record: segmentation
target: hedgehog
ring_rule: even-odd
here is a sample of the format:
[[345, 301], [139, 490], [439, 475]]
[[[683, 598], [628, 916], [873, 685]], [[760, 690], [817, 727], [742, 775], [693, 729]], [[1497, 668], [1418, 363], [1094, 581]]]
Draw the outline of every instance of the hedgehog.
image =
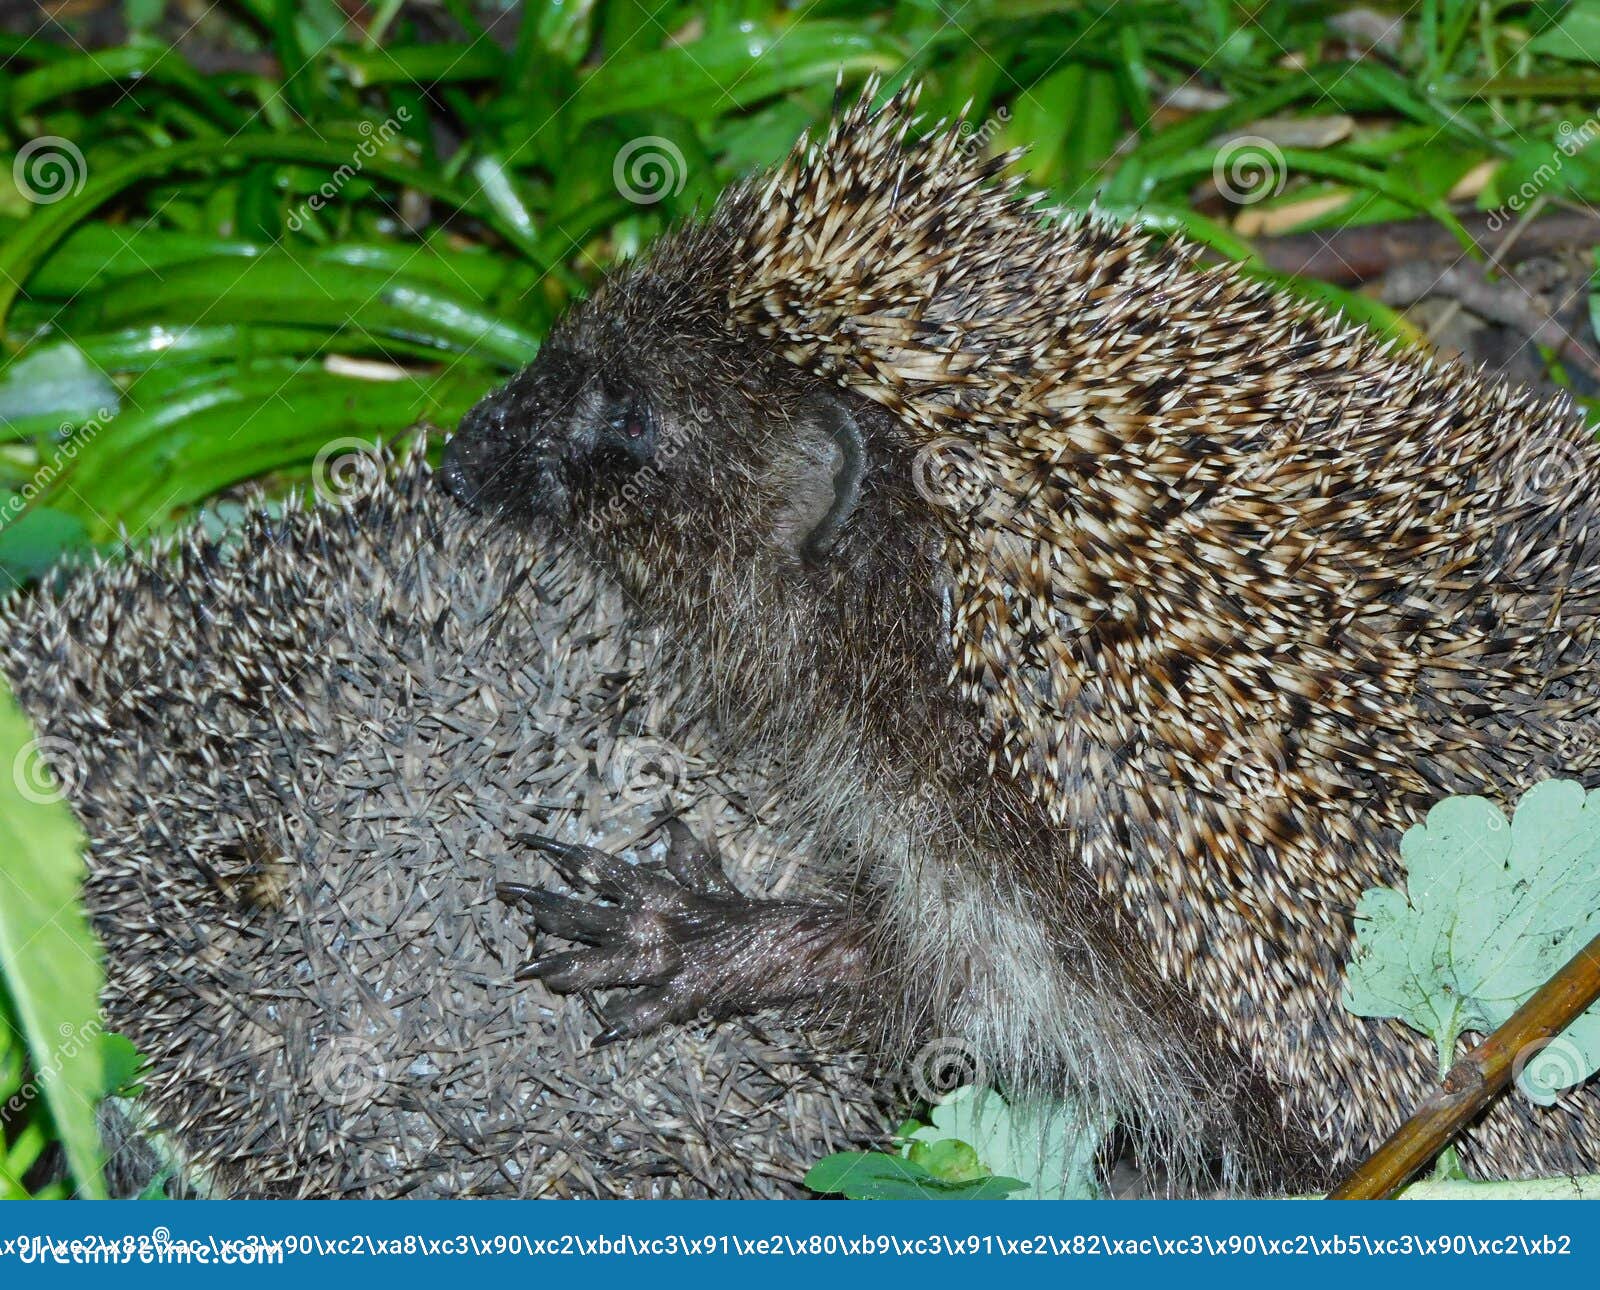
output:
[[718, 760], [651, 663], [651, 635], [629, 624], [619, 594], [589, 569], [468, 522], [433, 483], [420, 455], [389, 479], [370, 444], [333, 472], [320, 506], [251, 504], [221, 532], [198, 529], [53, 578], [45, 591], [9, 604], [0, 623], [5, 667], [90, 841], [86, 902], [106, 955], [105, 1024], [127, 1035], [148, 1060], [143, 1093], [107, 1123], [112, 1184], [125, 1195], [164, 1175], [169, 1192], [230, 1197], [559, 1196], [788, 1196], [817, 1158], [882, 1136], [890, 1090], [869, 1080], [861, 1056], [826, 1029], [798, 1033], [771, 1019], [732, 1030], [681, 1027], [643, 1048], [592, 1048], [600, 1021], [536, 986], [526, 995], [507, 988], [523, 944], [522, 922], [492, 898], [495, 880], [521, 874], [523, 849], [499, 845], [506, 831], [560, 830], [595, 843], [659, 856], [666, 815], [718, 842], [744, 888], [794, 897], [815, 894], [806, 828], [758, 778]]
[[[458, 501], [519, 533], [564, 541], [615, 579], [664, 636], [664, 657], [727, 748], [810, 800], [833, 889], [815, 908], [740, 899], [696, 883], [638, 885], [604, 856], [545, 839], [600, 900], [508, 884], [541, 938], [524, 974], [567, 992], [631, 986], [608, 1002], [609, 1033], [624, 1038], [697, 1012], [730, 1017], [767, 1004], [845, 1009], [880, 1052], [939, 1038], [997, 1087], [1070, 1100], [1116, 1122], [1176, 1191], [1324, 1188], [1386, 1137], [1438, 1076], [1431, 1045], [1396, 1021], [1356, 1018], [1340, 1005], [1360, 895], [1401, 881], [1398, 839], [1442, 795], [1476, 793], [1505, 803], [1550, 774], [1600, 785], [1595, 745], [1566, 735], [1600, 714], [1593, 686], [1600, 603], [1600, 455], [1574, 407], [1391, 344], [1170, 241], [1093, 214], [1054, 214], [970, 144], [965, 121], [923, 129], [913, 88], [882, 98], [872, 84], [826, 131], [613, 274], [559, 323], [537, 359], [463, 418], [441, 475]], [[1545, 1108], [1506, 1098], [1465, 1133], [1460, 1156], [1476, 1177], [1588, 1172], [1600, 1165], [1600, 1091], [1590, 1082]]]

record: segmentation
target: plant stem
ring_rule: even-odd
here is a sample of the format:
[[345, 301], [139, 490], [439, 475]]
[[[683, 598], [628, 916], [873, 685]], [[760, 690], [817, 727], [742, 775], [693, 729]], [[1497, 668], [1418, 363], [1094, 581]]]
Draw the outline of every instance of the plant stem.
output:
[[1572, 958], [1496, 1031], [1451, 1067], [1441, 1085], [1375, 1153], [1330, 1193], [1328, 1199], [1382, 1199], [1390, 1196], [1443, 1149], [1514, 1077], [1518, 1058], [1532, 1046], [1555, 1037], [1600, 998], [1600, 939], [1598, 935]]

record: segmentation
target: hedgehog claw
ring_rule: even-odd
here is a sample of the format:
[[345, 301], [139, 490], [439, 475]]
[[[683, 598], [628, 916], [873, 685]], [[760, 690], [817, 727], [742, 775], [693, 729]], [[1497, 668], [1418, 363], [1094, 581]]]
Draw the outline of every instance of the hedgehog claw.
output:
[[705, 895], [733, 898], [739, 895], [710, 849], [700, 842], [689, 828], [678, 819], [672, 817], [665, 824], [669, 840], [666, 864], [669, 874], [681, 885], [702, 891]]
[[543, 835], [526, 833], [517, 835], [516, 840], [534, 848], [547, 856], [565, 882], [574, 887], [592, 886], [602, 898], [615, 900], [632, 889], [644, 889], [659, 896], [671, 890], [673, 885], [658, 878], [650, 869], [631, 864], [601, 849], [581, 844], [569, 843]]
[[607, 1027], [594, 1037], [588, 1046], [591, 1052], [611, 1045], [624, 1039], [632, 1037], [629, 1033], [620, 1028], [612, 1027]]
[[666, 871], [627, 862], [602, 850], [534, 834], [518, 835], [518, 840], [543, 852], [570, 887], [590, 889], [604, 904], [551, 893], [522, 882], [501, 882], [496, 895], [530, 915], [539, 935], [582, 944], [585, 948], [537, 954], [515, 970], [518, 981], [538, 980], [559, 994], [625, 988], [635, 992], [608, 1001], [594, 1048], [642, 1035], [671, 1023], [751, 1012], [776, 1002], [794, 1002], [854, 985], [863, 967], [860, 930], [842, 909], [790, 901], [755, 900], [742, 894], [728, 879], [716, 855], [679, 822], [670, 820]]
[[567, 843], [551, 837], [530, 833], [517, 834], [515, 840], [546, 855], [563, 879], [573, 886], [582, 883], [582, 867], [588, 857], [587, 853], [596, 850], [577, 844]]
[[636, 948], [627, 944], [602, 948], [552, 953], [530, 960], [517, 970], [517, 980], [539, 979], [554, 990], [563, 993], [609, 988], [657, 985], [667, 981], [679, 964], [678, 956], [667, 946]]
[[672, 1022], [689, 1020], [694, 1014], [684, 1012], [667, 990], [651, 989], [642, 991], [610, 1005], [602, 1013], [603, 1029], [591, 1045], [593, 1049], [653, 1032]]
[[518, 967], [514, 974], [514, 980], [521, 982], [539, 979], [550, 964], [550, 958], [547, 956], [543, 958], [532, 959]]
[[557, 895], [525, 884], [501, 883], [496, 886], [497, 896], [504, 902], [518, 906], [531, 914], [539, 931], [567, 940], [595, 944], [622, 931], [623, 915], [614, 908], [592, 904]]

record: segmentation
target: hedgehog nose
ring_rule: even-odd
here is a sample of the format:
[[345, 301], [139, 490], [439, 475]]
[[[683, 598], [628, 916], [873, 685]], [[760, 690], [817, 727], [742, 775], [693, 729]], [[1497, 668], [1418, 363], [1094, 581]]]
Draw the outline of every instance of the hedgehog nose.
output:
[[439, 478], [446, 491], [460, 503], [470, 509], [476, 510], [479, 491], [471, 481], [456, 452], [453, 441], [446, 449], [446, 453], [439, 472]]
[[479, 400], [463, 417], [454, 436], [446, 447], [439, 473], [440, 480], [447, 491], [459, 502], [470, 509], [481, 509], [484, 491], [485, 467], [493, 443], [505, 432], [508, 415], [503, 398], [504, 390], [496, 390]]
[[475, 479], [475, 475], [466, 459], [468, 455], [464, 435], [467, 427], [464, 422], [462, 429], [447, 445], [438, 476], [445, 490], [461, 504], [471, 510], [478, 510], [482, 492]]

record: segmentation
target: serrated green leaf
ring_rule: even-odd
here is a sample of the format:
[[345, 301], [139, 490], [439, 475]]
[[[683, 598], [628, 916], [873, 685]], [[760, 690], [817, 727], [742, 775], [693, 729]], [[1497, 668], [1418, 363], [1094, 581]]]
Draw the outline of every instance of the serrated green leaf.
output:
[[[1450, 797], [1430, 810], [1426, 822], [1406, 832], [1401, 849], [1407, 872], [1406, 892], [1376, 887], [1364, 893], [1357, 910], [1357, 948], [1346, 974], [1345, 1007], [1360, 1016], [1397, 1018], [1435, 1040], [1442, 1070], [1452, 1062], [1457, 1038], [1465, 1031], [1488, 1033], [1499, 1026], [1600, 930], [1600, 791], [1588, 794], [1574, 781], [1550, 780], [1527, 791], [1509, 822], [1495, 804], [1481, 797]], [[1534, 1100], [1545, 1101], [1600, 1069], [1600, 1008], [1583, 1013], [1557, 1040], [1563, 1060], [1527, 1063], [1518, 1083]]]

